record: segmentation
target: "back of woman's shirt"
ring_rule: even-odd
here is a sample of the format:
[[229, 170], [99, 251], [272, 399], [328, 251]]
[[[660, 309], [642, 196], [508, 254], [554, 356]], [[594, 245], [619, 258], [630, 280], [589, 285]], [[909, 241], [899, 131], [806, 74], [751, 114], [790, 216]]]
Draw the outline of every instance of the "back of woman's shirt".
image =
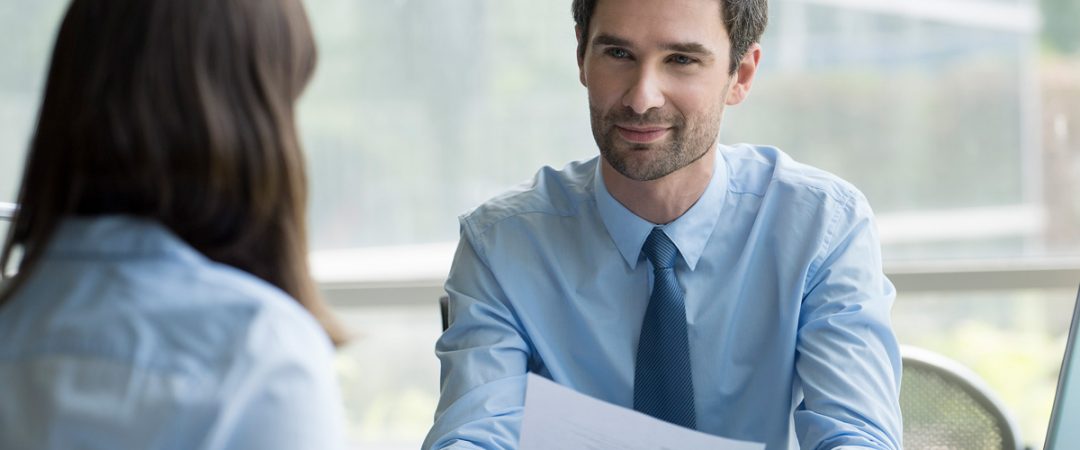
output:
[[249, 274], [207, 259], [156, 222], [120, 216], [65, 220], [50, 243], [45, 255], [13, 298], [0, 308], [0, 449], [332, 449], [341, 447], [342, 415], [340, 395], [332, 369], [332, 346], [313, 318], [285, 293]]

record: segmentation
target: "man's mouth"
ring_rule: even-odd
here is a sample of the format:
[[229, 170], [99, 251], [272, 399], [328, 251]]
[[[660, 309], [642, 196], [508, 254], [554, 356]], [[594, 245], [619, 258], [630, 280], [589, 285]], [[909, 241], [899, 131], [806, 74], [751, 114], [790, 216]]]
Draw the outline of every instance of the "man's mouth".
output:
[[658, 126], [627, 126], [617, 125], [615, 126], [622, 138], [630, 142], [643, 144], [655, 142], [666, 136], [671, 129], [670, 127]]

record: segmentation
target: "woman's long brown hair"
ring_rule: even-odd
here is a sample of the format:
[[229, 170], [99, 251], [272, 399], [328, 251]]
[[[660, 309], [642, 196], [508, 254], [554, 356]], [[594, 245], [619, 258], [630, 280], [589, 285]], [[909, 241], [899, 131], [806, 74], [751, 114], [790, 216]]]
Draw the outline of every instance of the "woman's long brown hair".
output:
[[290, 294], [316, 317], [335, 343], [342, 343], [345, 334], [318, 295], [307, 264], [306, 218], [307, 184], [304, 160], [295, 124], [295, 103], [314, 71], [316, 53], [312, 33], [300, 0], [73, 0], [58, 33], [39, 115], [17, 199], [21, 203], [0, 256], [0, 268], [8, 268], [17, 247], [23, 253], [7, 290], [0, 295], [1, 308], [31, 272], [64, 217], [124, 214], [156, 219], [205, 256], [253, 274]]

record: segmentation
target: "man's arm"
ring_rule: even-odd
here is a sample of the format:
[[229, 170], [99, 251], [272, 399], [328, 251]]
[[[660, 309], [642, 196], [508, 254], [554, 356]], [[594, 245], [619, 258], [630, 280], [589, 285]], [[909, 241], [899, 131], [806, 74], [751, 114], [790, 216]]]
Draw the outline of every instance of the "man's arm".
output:
[[807, 449], [859, 448], [884, 449], [901, 449], [902, 432], [899, 395], [901, 364], [898, 345], [890, 324], [890, 311], [896, 292], [882, 270], [880, 247], [869, 206], [861, 195], [856, 195], [836, 211], [832, 226], [823, 243], [822, 251], [811, 267], [801, 310], [797, 345], [796, 374], [805, 395], [804, 401], [794, 413], [795, 426], [801, 447]]
[[433, 426], [423, 444], [422, 449], [463, 449], [508, 450], [517, 448], [524, 399], [529, 345], [517, 319], [491, 269], [476, 250], [468, 234], [463, 231], [446, 286], [450, 299], [453, 323], [437, 342], [436, 352], [442, 363], [441, 380], [441, 395]]

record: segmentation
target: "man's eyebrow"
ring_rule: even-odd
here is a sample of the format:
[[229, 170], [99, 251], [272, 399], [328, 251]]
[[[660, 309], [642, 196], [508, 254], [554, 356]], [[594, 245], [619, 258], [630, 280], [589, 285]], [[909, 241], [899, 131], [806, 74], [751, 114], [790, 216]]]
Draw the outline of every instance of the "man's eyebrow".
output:
[[677, 43], [670, 43], [662, 45], [664, 49], [681, 53], [699, 54], [705, 56], [712, 56], [713, 52], [703, 45], [695, 42], [679, 42]]
[[[708, 57], [713, 56], [713, 52], [702, 44], [695, 42], [673, 42], [660, 45], [662, 49], [681, 53], [696, 54]], [[608, 34], [600, 34], [593, 38], [591, 46], [611, 46], [633, 48], [634, 46], [629, 40]]]
[[622, 38], [607, 34], [600, 34], [593, 38], [592, 46], [599, 46], [603, 45], [623, 47], [633, 47], [630, 41]]

